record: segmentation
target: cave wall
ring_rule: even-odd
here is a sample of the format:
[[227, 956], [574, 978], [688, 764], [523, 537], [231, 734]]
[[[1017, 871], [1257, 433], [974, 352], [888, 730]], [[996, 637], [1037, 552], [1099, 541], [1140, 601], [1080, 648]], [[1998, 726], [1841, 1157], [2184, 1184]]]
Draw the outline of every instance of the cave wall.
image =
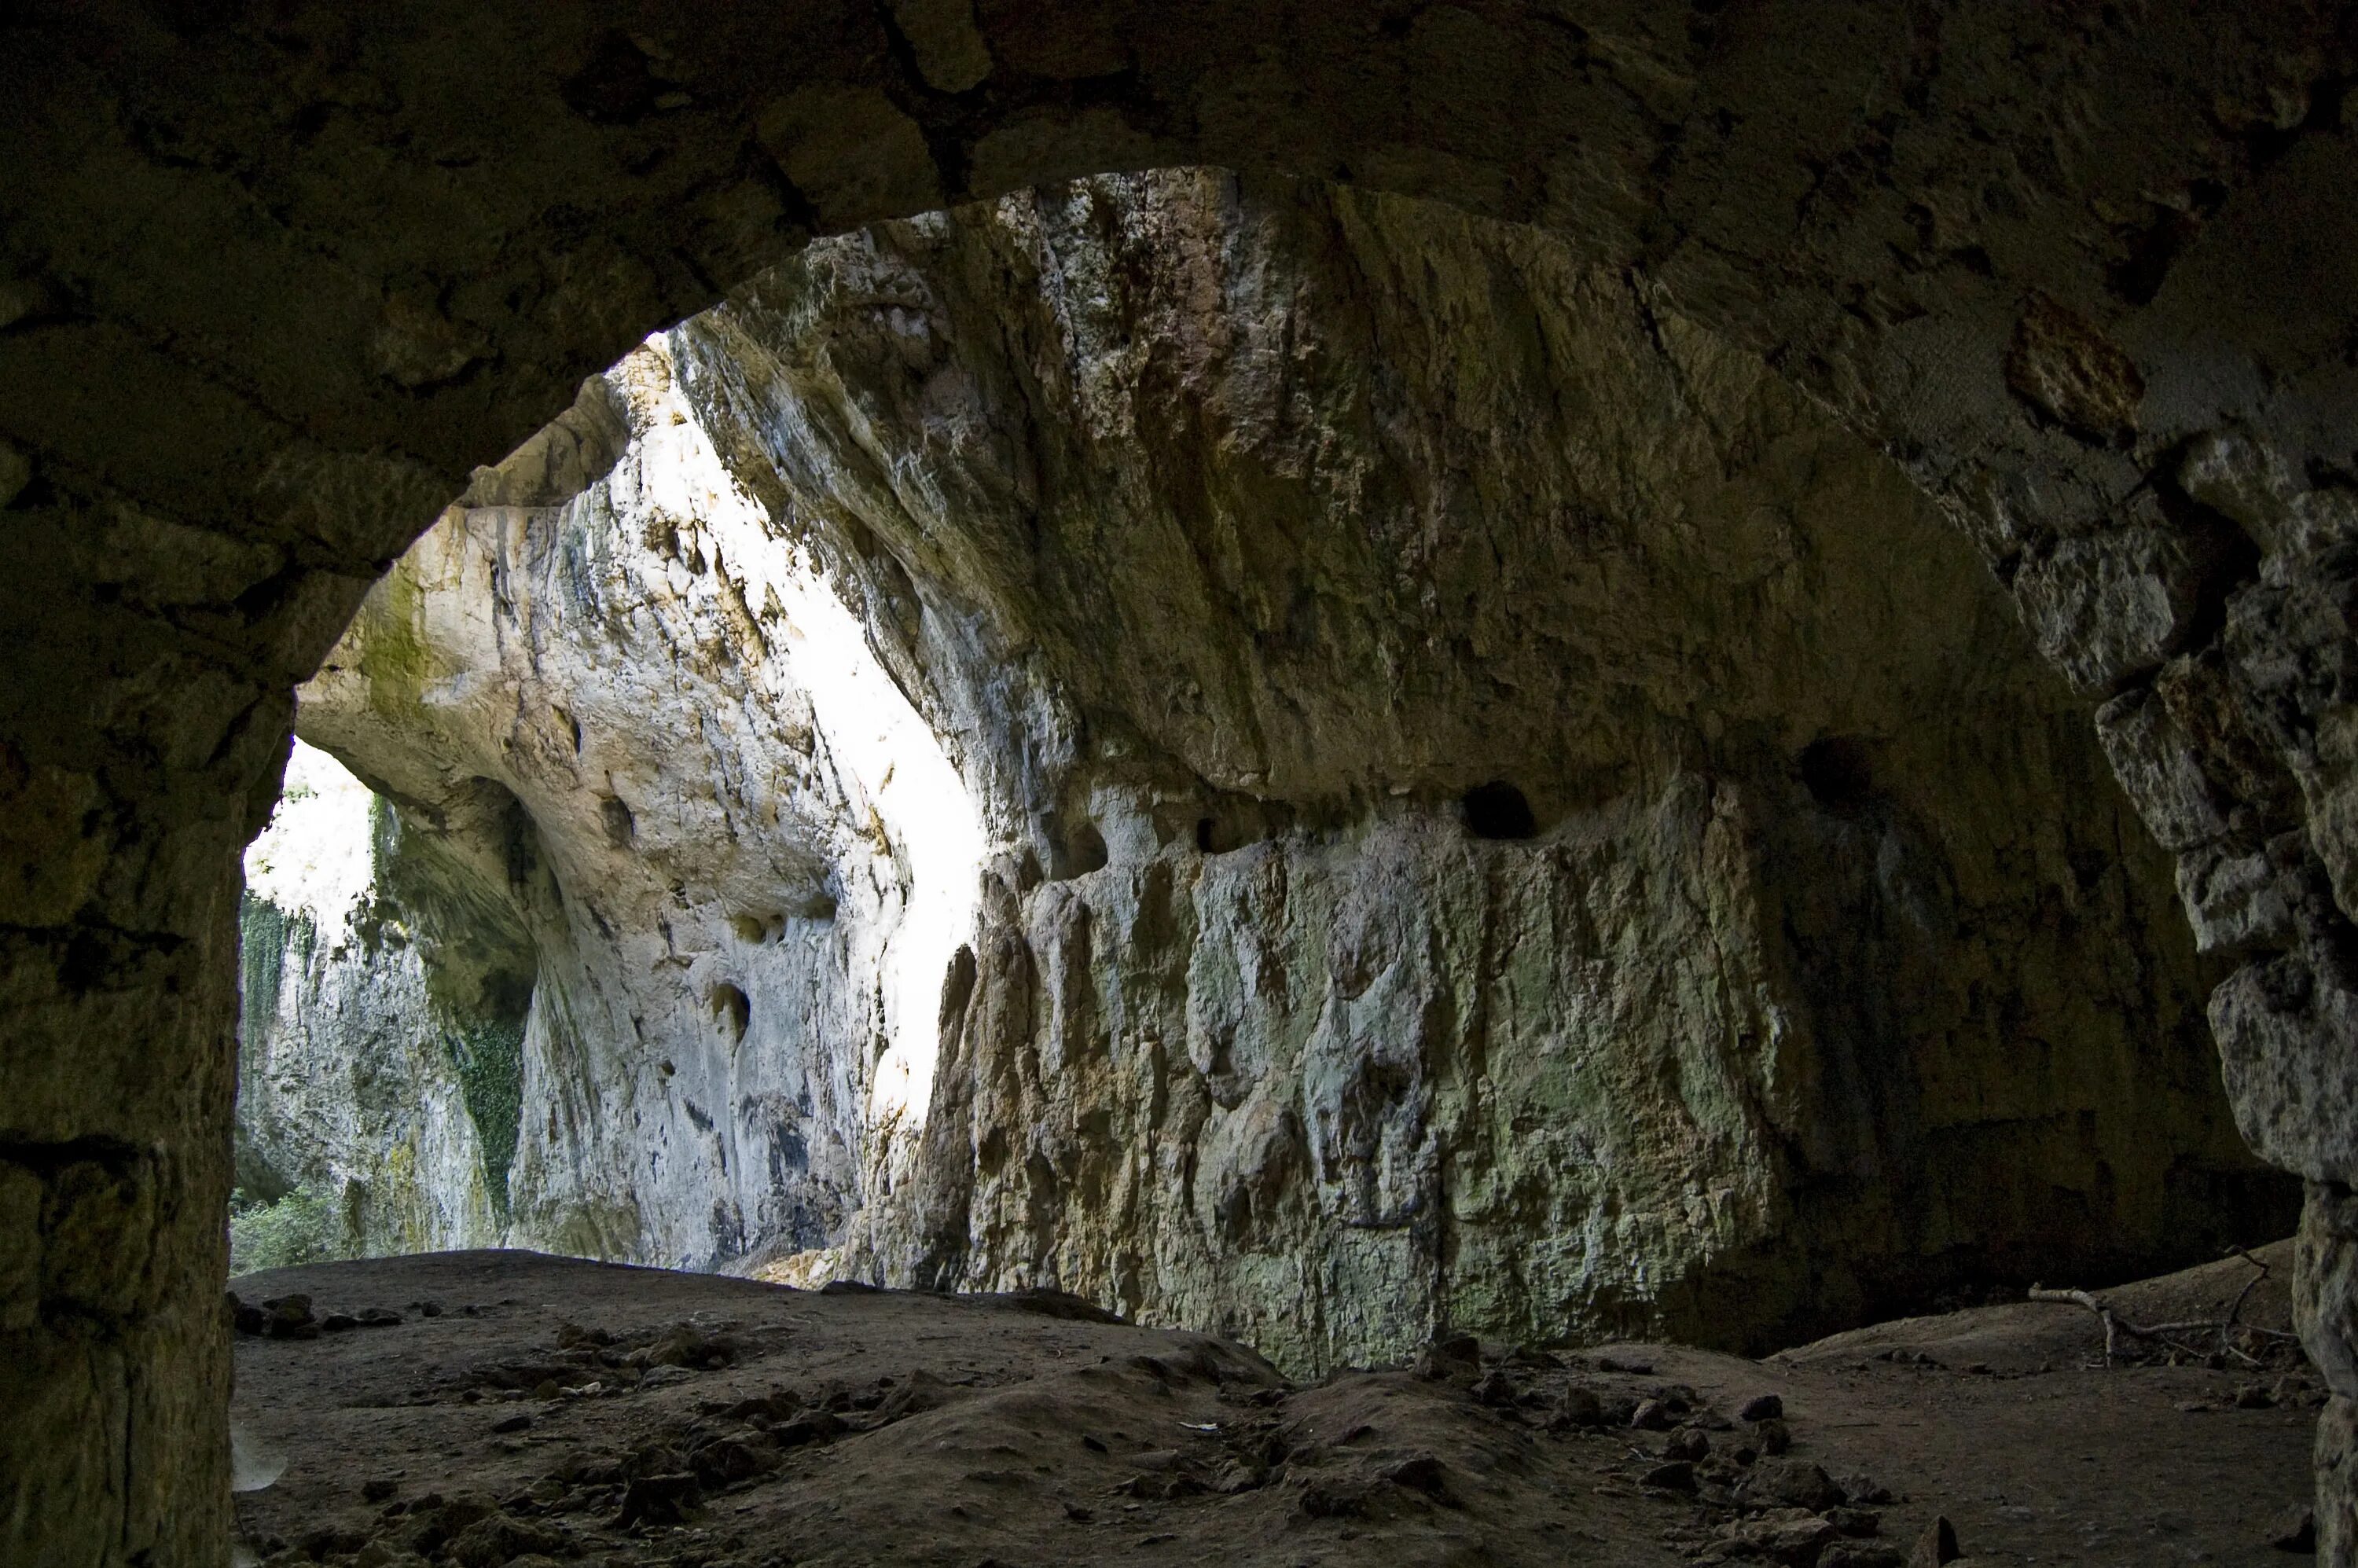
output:
[[[511, 1238], [607, 1257], [963, 1288], [1074, 1289], [1146, 1319], [1234, 1331], [1298, 1370], [1400, 1357], [1443, 1325], [1527, 1339], [1656, 1332], [1752, 1347], [1914, 1304], [1961, 1282], [2161, 1268], [2291, 1217], [2235, 1140], [2201, 1015], [2209, 977], [2070, 691], [2045, 671], [1983, 568], [1892, 468], [1738, 351], [1551, 241], [1424, 204], [1197, 172], [1095, 180], [829, 243], [627, 360], [404, 557], [304, 694], [297, 726], [386, 788], [406, 834], [433, 836], [452, 798], [496, 794], [544, 870]], [[812, 638], [831, 612], [914, 721], [885, 777], [935, 756], [978, 838], [963, 860], [925, 863], [913, 810], [845, 770], [870, 709], [844, 703]], [[957, 921], [892, 1007], [918, 908], [932, 899]], [[620, 409], [619, 461], [592, 480], [579, 437]]]
[[[1910, 1305], [1962, 1280], [2148, 1266], [2289, 1218], [2235, 1148], [2200, 1011], [2212, 975], [2175, 921], [2168, 870], [2108, 780], [2080, 700], [2046, 671], [1988, 574], [1896, 470], [1736, 349], [1554, 241], [1416, 203], [1195, 172], [1086, 182], [820, 244], [672, 335], [686, 395], [751, 492], [821, 543], [878, 648], [947, 738], [995, 835], [970, 984], [954, 981], [925, 1158], [912, 1183], [870, 1197], [862, 1239], [882, 1278], [962, 1286], [1060, 1285], [1154, 1319], [1229, 1328], [1297, 1368], [1394, 1357], [1443, 1325], [1514, 1336], [1662, 1331], [1744, 1346]], [[1503, 779], [1534, 814], [1502, 842], [1466, 806]]]
[[[867, 1129], [908, 1096], [906, 1065], [889, 1054], [896, 938], [923, 943], [908, 893], [912, 844], [901, 827], [924, 780], [918, 758], [892, 756], [878, 702], [897, 693], [829, 686], [817, 702], [804, 683], [827, 666], [779, 605], [809, 591], [792, 551], [740, 496], [677, 404], [664, 355], [644, 349], [584, 390], [577, 417], [478, 482], [381, 582], [301, 697], [298, 732], [342, 758], [384, 794], [404, 841], [432, 849], [445, 896], [420, 922], [447, 969], [475, 934], [513, 932], [522, 956], [501, 960], [521, 1022], [521, 1110], [497, 1200], [509, 1244], [676, 1267], [746, 1266], [825, 1247], [857, 1203]], [[434, 902], [395, 881], [395, 895], [412, 906]]]
[[9, 1548], [77, 1563], [220, 1555], [226, 1332], [212, 1314], [230, 1155], [237, 853], [266, 817], [300, 681], [379, 574], [467, 479], [542, 425], [586, 375], [822, 232], [1103, 168], [1206, 162], [1346, 179], [1549, 227], [1598, 262], [1664, 283], [1695, 319], [1747, 345], [1902, 464], [1996, 565], [2050, 658], [2097, 693], [2119, 696], [2108, 751], [2147, 822], [2187, 856], [2189, 893], [2250, 971], [2223, 1012], [2247, 1131], [2312, 1184], [2303, 1324], [2337, 1390], [2320, 1446], [2323, 1556], [2346, 1561], [2353, 1537], [2349, 1204], [2347, 900], [2324, 870], [2344, 859], [2340, 524], [2358, 404], [2349, 386], [2352, 20], [2339, 5], [2126, 6], [2070, 16], [1978, 0], [1922, 8], [1444, 5], [1397, 14], [1355, 5], [1031, 7], [813, 0], [782, 7], [412, 6], [399, 24], [329, 5], [36, 4], [0, 16], [0, 127], [16, 177], [0, 190], [0, 486], [11, 679], [0, 685], [5, 862], [7, 1402], [35, 1413], [6, 1449]]
[[428, 955], [438, 957], [430, 914], [403, 898], [402, 834], [370, 791], [322, 753], [297, 745], [278, 809], [245, 856], [246, 893], [241, 908], [235, 1215], [232, 1227], [233, 1271], [299, 1261], [496, 1244], [504, 1206], [504, 1172], [516, 1122], [509, 1018], [453, 1005]]

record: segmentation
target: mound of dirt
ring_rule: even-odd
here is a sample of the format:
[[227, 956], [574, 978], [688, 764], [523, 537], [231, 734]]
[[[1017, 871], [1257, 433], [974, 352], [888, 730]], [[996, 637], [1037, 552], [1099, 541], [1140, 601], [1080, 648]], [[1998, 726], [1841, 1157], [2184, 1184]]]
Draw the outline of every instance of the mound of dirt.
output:
[[[2245, 1338], [2264, 1368], [2149, 1346], [2147, 1365], [2091, 1365], [2103, 1338], [2094, 1316], [2073, 1305], [2003, 1306], [1877, 1326], [1758, 1362], [1660, 1345], [1551, 1351], [1440, 1340], [1409, 1368], [1352, 1372], [1294, 1388], [1249, 1349], [1203, 1335], [1130, 1326], [1064, 1295], [957, 1297], [833, 1287], [822, 1292], [509, 1252], [464, 1252], [312, 1266], [233, 1281], [240, 1327], [235, 1415], [252, 1476], [276, 1480], [239, 1498], [240, 1525], [258, 1558], [355, 1568], [546, 1568], [558, 1563], [730, 1568], [798, 1564], [1514, 1564], [1776, 1562], [1809, 1568], [1898, 1568], [1934, 1546], [1944, 1517], [1973, 1562], [2282, 1563], [2270, 1520], [2306, 1497], [2312, 1379], [2284, 1342]], [[2241, 1261], [2107, 1293], [2125, 1316], [2174, 1320], [2241, 1290]], [[2244, 1322], [2280, 1324], [2281, 1288], [2246, 1298]]]

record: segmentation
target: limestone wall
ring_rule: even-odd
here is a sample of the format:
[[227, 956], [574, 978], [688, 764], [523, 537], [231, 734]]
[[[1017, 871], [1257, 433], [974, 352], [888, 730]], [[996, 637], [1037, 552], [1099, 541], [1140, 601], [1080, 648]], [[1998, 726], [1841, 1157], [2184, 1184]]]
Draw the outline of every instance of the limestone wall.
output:
[[[0, 1454], [25, 1479], [0, 1541], [66, 1563], [216, 1556], [225, 1509], [220, 1211], [230, 1191], [239, 851], [265, 822], [284, 760], [291, 699], [370, 585], [467, 480], [556, 414], [581, 378], [825, 232], [1099, 169], [1206, 163], [1340, 179], [1535, 225], [1666, 288], [1693, 319], [1746, 344], [1908, 470], [2016, 592], [2042, 654], [2099, 697], [2169, 697], [2169, 725], [2128, 725], [2112, 748], [2143, 816], [2167, 833], [2190, 798], [2229, 877], [2188, 879], [2255, 913], [2235, 1027], [2256, 1125], [2309, 1178], [2327, 1258], [2358, 1166], [2331, 1133], [2347, 1044], [2349, 910], [2323, 870], [2344, 858], [2331, 739], [2347, 718], [2339, 552], [2285, 544], [2275, 524], [2329, 512], [2348, 483], [2358, 406], [2350, 378], [2353, 38], [2345, 7], [2305, 0], [2072, 13], [1973, 0], [1925, 8], [1442, 5], [1374, 16], [1358, 2], [1170, 7], [1106, 3], [1059, 10], [913, 0], [713, 7], [665, 18], [602, 0], [556, 10], [429, 0], [393, 29], [346, 5], [19, 7], [0, 56], [11, 180], [0, 189], [0, 599], [11, 635], [0, 696], [0, 998], [8, 1009], [5, 1403], [25, 1411]], [[2346, 1369], [2347, 1271], [2320, 1262], [2311, 1348]], [[2197, 485], [2186, 459], [2228, 446], [2252, 454], [2258, 510]], [[2351, 1488], [2336, 1481], [2323, 1556], [2351, 1557]]]
[[514, 1048], [492, 1019], [459, 1015], [437, 1000], [426, 957], [433, 939], [392, 890], [398, 881], [378, 859], [398, 855], [398, 833], [364, 786], [323, 754], [298, 745], [278, 811], [247, 854], [247, 895], [242, 910], [236, 1209], [233, 1220], [233, 1271], [337, 1257], [492, 1245], [501, 1235], [507, 1161], [497, 1132], [514, 1136]]
[[633, 1259], [969, 1288], [1056, 1284], [1149, 1319], [1232, 1330], [1297, 1368], [1398, 1356], [1442, 1323], [1523, 1337], [1657, 1331], [1755, 1346], [1990, 1280], [2151, 1268], [2289, 1221], [2234, 1135], [2201, 1011], [2212, 975], [2175, 916], [2168, 869], [2110, 782], [2080, 700], [2045, 671], [1987, 572], [1889, 466], [1724, 341], [1550, 240], [1413, 203], [1188, 173], [1092, 181], [830, 243], [633, 357], [444, 519], [395, 568], [304, 697], [300, 727], [388, 791], [405, 830], [475, 867], [535, 955], [510, 1235], [533, 1244]]

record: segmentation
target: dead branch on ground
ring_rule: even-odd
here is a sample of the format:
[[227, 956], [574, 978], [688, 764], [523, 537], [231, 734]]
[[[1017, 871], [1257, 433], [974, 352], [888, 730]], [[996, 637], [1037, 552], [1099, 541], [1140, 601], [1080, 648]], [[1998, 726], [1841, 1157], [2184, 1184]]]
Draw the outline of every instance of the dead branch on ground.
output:
[[[2028, 1301], [2078, 1305], [2097, 1316], [2104, 1330], [2104, 1366], [2115, 1364], [2121, 1336], [2162, 1346], [2196, 1359], [2211, 1354], [2229, 1355], [2256, 1368], [2263, 1363], [2233, 1342], [2236, 1332], [2285, 1340], [2298, 1339], [2294, 1334], [2240, 1324], [2240, 1314], [2251, 1292], [2268, 1277], [2272, 1268], [2241, 1246], [2230, 1248], [2229, 1255], [2239, 1257], [2257, 1271], [2244, 1283], [2224, 1318], [2141, 1325], [2118, 1314], [2100, 1297], [2080, 1289], [2049, 1289], [2034, 1284], [2028, 1292]], [[2206, 1352], [2182, 1341], [2179, 1336], [2207, 1332], [2214, 1337], [2216, 1350]]]

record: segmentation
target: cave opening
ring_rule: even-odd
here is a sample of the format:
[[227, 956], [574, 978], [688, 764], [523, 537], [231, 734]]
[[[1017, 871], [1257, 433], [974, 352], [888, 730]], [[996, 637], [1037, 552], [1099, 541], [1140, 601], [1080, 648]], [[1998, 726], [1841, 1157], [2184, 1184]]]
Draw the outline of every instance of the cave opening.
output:
[[[1992, 582], [1900, 474], [1735, 346], [1645, 306], [1525, 234], [1347, 190], [1188, 170], [1089, 180], [827, 242], [586, 383], [571, 414], [474, 486], [392, 570], [300, 697], [297, 729], [371, 779], [377, 869], [355, 894], [367, 939], [308, 947], [251, 923], [247, 1011], [372, 987], [380, 947], [416, 968], [416, 1000], [306, 1022], [308, 1079], [254, 1077], [240, 1109], [242, 1150], [307, 1117], [330, 1144], [252, 1186], [312, 1214], [332, 1186], [351, 1253], [492, 1242], [785, 1280], [1070, 1290], [1144, 1321], [1212, 1321], [1302, 1370], [1405, 1355], [1438, 1322], [1542, 1339], [1640, 1331], [1755, 1350], [2051, 1274], [2118, 1279], [2283, 1227], [2288, 1188], [2250, 1164], [2226, 1113], [2165, 864], [2133, 836], [2074, 699], [2044, 671]], [[1436, 1160], [1511, 1171], [1538, 1207], [1467, 1222], [1444, 1250], [1407, 1218], [1436, 1202]], [[1470, 1068], [1463, 1017], [1477, 1008], [1523, 1138], [1477, 1131], [1441, 1113]], [[1318, 1312], [1256, 1280], [1271, 1257], [1334, 1274], [1361, 1232], [1401, 1238]], [[1493, 326], [1386, 282], [1411, 260], [1479, 290]], [[1102, 1073], [1144, 1049], [1171, 1053], [1186, 1094], [1138, 1097]], [[1133, 1164], [1176, 1138], [1221, 1225], [1194, 1229], [1195, 1195]], [[1436, 541], [1419, 556], [1368, 548], [1368, 494]], [[1636, 1254], [1575, 1238], [1634, 1203], [1660, 1219]], [[1226, 237], [1194, 261], [1130, 248], [1127, 234], [1195, 225]], [[1033, 361], [1088, 365], [1093, 393], [1018, 391]], [[1256, 333], [1325, 348], [1271, 384]], [[1019, 243], [1055, 257], [1048, 272], [971, 285]], [[852, 278], [888, 279], [908, 308], [876, 330]], [[1728, 1194], [1708, 1219], [1650, 1195], [1700, 1180]], [[1509, 882], [1454, 845], [1533, 850]], [[281, 814], [327, 762], [306, 748]], [[1286, 399], [1317, 416], [1300, 427], [1260, 416]], [[1105, 1262], [1152, 1238], [1152, 1271]], [[1461, 601], [1433, 593], [1508, 564]], [[1595, 1066], [1541, 1043], [1593, 1039]], [[460, 1113], [390, 1118], [369, 1099]]]
[[[2353, 887], [2347, 587], [2353, 570], [2352, 29], [2340, 7], [1802, 7], [1232, 6], [1000, 5], [422, 7], [401, 24], [290, 4], [8, 7], [0, 259], [0, 593], [10, 611], [0, 730], [0, 983], [10, 1020], [0, 1130], [0, 1559], [91, 1565], [221, 1561], [232, 1480], [276, 1488], [234, 1519], [273, 1557], [640, 1553], [564, 1498], [652, 1530], [669, 1513], [857, 1556], [906, 1544], [860, 1498], [1012, 1484], [997, 1459], [776, 1506], [754, 1476], [782, 1420], [821, 1474], [884, 1423], [944, 1416], [926, 1354], [802, 1406], [749, 1380], [773, 1346], [696, 1327], [776, 1292], [696, 1273], [643, 1341], [619, 1273], [547, 1255], [684, 1262], [841, 1287], [817, 1324], [873, 1281], [1028, 1292], [1007, 1305], [1184, 1404], [1198, 1374], [1318, 1424], [1369, 1381], [1273, 1381], [1233, 1348], [1088, 1319], [1089, 1303], [1259, 1345], [1295, 1374], [1416, 1350], [1389, 1404], [1450, 1409], [1537, 1458], [1543, 1487], [1480, 1496], [1436, 1423], [1370, 1443], [1412, 1459], [1235, 1452], [1233, 1466], [1142, 1467], [1082, 1421], [1090, 1500], [1016, 1556], [1240, 1555], [1338, 1541], [1554, 1562], [1565, 1523], [1598, 1554], [1879, 1561], [1844, 1452], [1903, 1474], [1878, 1527], [1929, 1558], [2039, 1555], [2157, 1519], [2189, 1553], [2358, 1555], [2351, 1471]], [[343, 985], [367, 951], [468, 1029], [424, 1044], [489, 1237], [541, 1251], [305, 1265], [295, 1281], [422, 1281], [400, 1312], [240, 1305], [234, 1362], [216, 1293], [240, 1217], [390, 1235], [385, 1183], [306, 1184], [234, 1127], [236, 1015]], [[2276, 1230], [2303, 1181], [2302, 1246], [2107, 1295], [2136, 1321], [2264, 1311], [2199, 1346], [2056, 1340], [1988, 1385], [1896, 1324], [1775, 1364], [1792, 1404], [1722, 1396], [1689, 1349], [1587, 1356], [1612, 1333], [1763, 1346], [2068, 1270], [2082, 1283]], [[375, 793], [384, 886], [302, 917], [237, 885], [300, 726]], [[347, 1329], [406, 1325], [404, 1348], [475, 1380], [432, 1412], [331, 1399], [280, 1465], [222, 1432], [228, 1398], [320, 1393], [354, 1364]], [[676, 1465], [535, 1475], [524, 1457], [572, 1422], [632, 1408], [681, 1412]], [[330, 1144], [401, 1121], [402, 1075], [328, 1071], [305, 1091]], [[1488, 779], [1527, 790], [1536, 831], [1504, 847], [1470, 833], [1462, 797]], [[1838, 1380], [1921, 1396], [1933, 1419], [1823, 1421]], [[359, 1488], [352, 1434], [445, 1423]], [[2259, 1530], [2263, 1501], [2299, 1492], [2320, 1378], [2315, 1510]], [[1641, 1445], [1656, 1497], [1566, 1454]], [[1992, 1437], [1987, 1415], [2027, 1379], [2049, 1418]], [[1801, 1519], [1721, 1500], [1777, 1474]], [[323, 653], [395, 557], [360, 648]], [[497, 1381], [579, 1357], [610, 1385]], [[685, 1414], [700, 1398], [749, 1422], [709, 1444]], [[2107, 1421], [2147, 1373], [2188, 1397]], [[1002, 1556], [968, 1496], [941, 1529]], [[1609, 1445], [1516, 1433], [1542, 1409]], [[1198, 1387], [1190, 1428], [1253, 1422]]]
[[1538, 824], [1529, 801], [1515, 784], [1492, 780], [1466, 791], [1460, 802], [1468, 831], [1477, 838], [1504, 841], [1529, 840], [1538, 835]]

